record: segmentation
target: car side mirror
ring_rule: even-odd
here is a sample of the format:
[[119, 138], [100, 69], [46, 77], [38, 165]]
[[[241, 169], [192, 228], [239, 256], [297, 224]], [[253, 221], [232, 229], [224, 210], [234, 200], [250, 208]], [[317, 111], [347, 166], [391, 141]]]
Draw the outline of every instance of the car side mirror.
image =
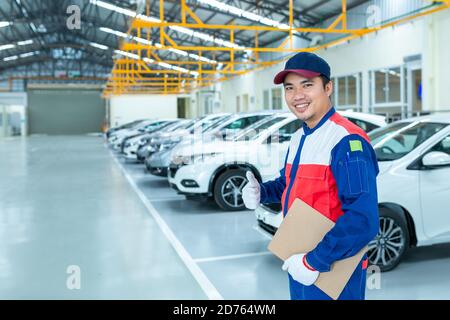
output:
[[423, 156], [422, 161], [423, 165], [429, 167], [437, 167], [450, 165], [450, 156], [446, 153], [437, 151], [433, 151]]

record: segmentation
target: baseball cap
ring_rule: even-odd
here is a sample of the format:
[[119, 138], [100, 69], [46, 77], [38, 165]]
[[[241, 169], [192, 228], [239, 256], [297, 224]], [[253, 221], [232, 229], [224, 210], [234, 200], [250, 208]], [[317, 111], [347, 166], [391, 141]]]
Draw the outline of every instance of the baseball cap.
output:
[[274, 81], [275, 84], [279, 84], [283, 83], [285, 78], [288, 73], [292, 72], [304, 77], [308, 78], [312, 78], [321, 75], [325, 76], [329, 80], [331, 71], [329, 64], [323, 59], [317, 55], [313, 53], [307, 52], [300, 52], [293, 56], [286, 62], [284, 70], [280, 72], [275, 76]]

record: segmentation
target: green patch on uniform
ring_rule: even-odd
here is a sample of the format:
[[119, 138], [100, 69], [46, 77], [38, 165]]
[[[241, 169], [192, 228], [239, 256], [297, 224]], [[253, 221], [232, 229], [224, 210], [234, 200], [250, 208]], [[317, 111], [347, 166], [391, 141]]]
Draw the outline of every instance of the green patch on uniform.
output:
[[359, 151], [363, 152], [362, 145], [361, 141], [357, 140], [351, 140], [349, 141], [350, 145], [350, 148], [351, 152]]

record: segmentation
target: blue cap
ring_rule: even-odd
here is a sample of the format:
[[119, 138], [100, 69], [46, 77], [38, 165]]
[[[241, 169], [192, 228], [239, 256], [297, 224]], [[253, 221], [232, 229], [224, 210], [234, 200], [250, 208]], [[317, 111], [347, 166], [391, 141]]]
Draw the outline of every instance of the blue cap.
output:
[[323, 59], [317, 55], [309, 52], [300, 52], [293, 56], [286, 62], [284, 70], [280, 72], [275, 76], [274, 81], [275, 84], [280, 84], [284, 82], [284, 79], [288, 73], [292, 72], [304, 77], [308, 78], [312, 78], [321, 75], [325, 76], [326, 78], [330, 80], [330, 74], [331, 72], [329, 64]]

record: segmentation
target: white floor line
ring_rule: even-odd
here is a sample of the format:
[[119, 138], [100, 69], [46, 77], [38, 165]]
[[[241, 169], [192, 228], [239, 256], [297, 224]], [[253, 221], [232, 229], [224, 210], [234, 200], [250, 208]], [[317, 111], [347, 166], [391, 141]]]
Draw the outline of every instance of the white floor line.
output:
[[185, 197], [179, 196], [178, 197], [174, 196], [173, 197], [155, 198], [150, 198], [150, 201], [153, 202], [161, 202], [166, 201], [181, 200], [185, 200]]
[[254, 225], [256, 226], [253, 226], [253, 229], [261, 235], [266, 238], [270, 240], [272, 240], [272, 237], [264, 231], [261, 230], [258, 225]]
[[251, 257], [266, 255], [272, 254], [272, 253], [268, 251], [264, 251], [262, 252], [250, 253], [244, 254], [221, 256], [206, 258], [201, 258], [193, 260], [197, 263], [207, 262], [225, 260], [237, 259]]
[[204, 292], [210, 300], [223, 300], [222, 296], [206, 276], [193, 259], [165, 222], [157, 211], [143, 193], [137, 186], [125, 169], [113, 154], [111, 154], [112, 157], [117, 164], [135, 192], [139, 197], [164, 234], [184, 263], [196, 280]]

